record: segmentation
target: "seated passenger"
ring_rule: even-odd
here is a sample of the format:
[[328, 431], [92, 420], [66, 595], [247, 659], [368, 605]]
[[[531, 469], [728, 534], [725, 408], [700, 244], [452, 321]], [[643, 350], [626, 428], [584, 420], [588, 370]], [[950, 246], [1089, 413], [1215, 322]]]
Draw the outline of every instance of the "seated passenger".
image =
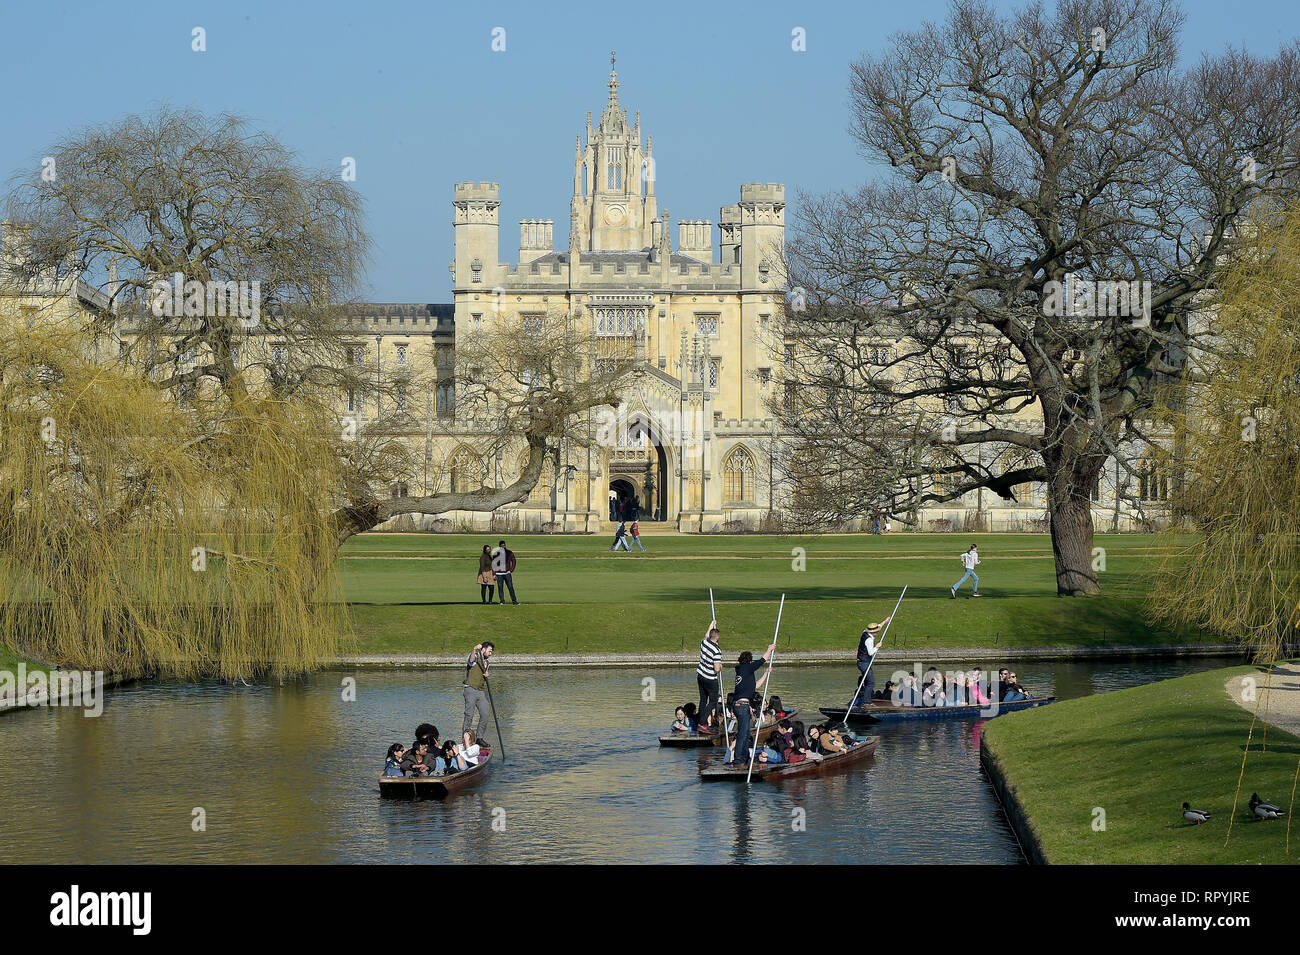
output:
[[1007, 690], [1007, 695], [1002, 699], [1007, 702], [1011, 702], [1022, 700], [1032, 699], [1032, 694], [1019, 685], [1016, 673], [1010, 673], [1008, 677]]
[[405, 774], [401, 765], [407, 750], [399, 743], [393, 743], [388, 750], [383, 775], [387, 777], [401, 777]]
[[886, 681], [883, 688], [874, 692], [872, 698], [879, 700], [888, 700], [892, 698], [897, 685], [892, 681]]
[[942, 682], [936, 677], [926, 687], [922, 694], [922, 702], [924, 706], [933, 707], [938, 707], [945, 706], [947, 702], [947, 695], [943, 688]]
[[969, 701], [967, 684], [965, 675], [962, 671], [958, 671], [953, 675], [952, 687], [948, 697], [948, 705], [953, 706], [957, 706], [966, 705]]
[[783, 719], [786, 715], [786, 711], [780, 698], [775, 695], [771, 697], [770, 705], [775, 714], [777, 720]]
[[448, 740], [443, 744], [442, 755], [442, 765], [444, 774], [451, 774], [462, 771], [468, 768], [468, 763], [461, 753], [460, 748], [455, 742]]
[[980, 669], [978, 667], [971, 670], [967, 685], [968, 691], [968, 698], [971, 703], [986, 706], [990, 704], [990, 699], [981, 686], [982, 682]]
[[834, 755], [838, 753], [842, 753], [848, 751], [848, 745], [837, 729], [825, 728], [821, 734], [820, 739], [820, 743], [823, 753], [827, 755]]
[[480, 757], [480, 749], [475, 734], [472, 730], [466, 730], [463, 735], [464, 744], [460, 751], [461, 754], [466, 763], [470, 766], [478, 765]]
[[696, 704], [692, 702], [687, 702], [682, 708], [688, 724], [692, 727], [692, 731], [698, 731], [699, 717]]
[[426, 741], [418, 740], [407, 753], [401, 764], [404, 774], [409, 777], [421, 777], [433, 774], [437, 770], [429, 753], [429, 747]]
[[679, 706], [675, 711], [675, 719], [670, 729], [670, 732], [677, 733], [689, 733], [695, 731], [695, 725], [686, 713], [684, 706]]
[[440, 747], [438, 728], [434, 724], [422, 723], [416, 728], [415, 735], [415, 741], [423, 740], [428, 743], [430, 751], [437, 753]]

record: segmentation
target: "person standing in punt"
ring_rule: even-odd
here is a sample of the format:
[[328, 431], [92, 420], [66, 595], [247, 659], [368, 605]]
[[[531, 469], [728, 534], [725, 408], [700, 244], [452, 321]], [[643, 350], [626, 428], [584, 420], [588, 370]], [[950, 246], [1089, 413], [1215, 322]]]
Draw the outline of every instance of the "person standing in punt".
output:
[[[879, 649], [877, 640], [882, 628], [886, 626], [892, 618], [892, 615], [877, 623], [869, 623], [862, 632], [857, 653], [857, 666], [859, 673], [859, 678], [854, 687], [855, 693], [861, 685], [862, 691], [857, 698], [858, 703], [867, 702], [873, 699], [875, 683], [875, 672], [872, 662]], [[865, 684], [862, 683], [865, 676]]]
[[736, 735], [726, 763], [748, 761], [750, 757], [750, 735], [754, 703], [760, 690], [770, 675], [770, 669], [756, 680], [757, 671], [768, 662], [777, 647], [774, 641], [767, 649], [763, 657], [755, 661], [751, 652], [745, 651], [740, 654], [736, 667], [733, 712], [737, 720]]
[[[487, 676], [490, 660], [494, 653], [494, 644], [489, 640], [473, 648], [467, 660], [465, 681], [463, 682], [465, 707], [462, 734], [474, 728], [476, 737], [481, 735], [490, 716], [490, 707], [486, 692]], [[471, 726], [476, 712], [478, 717], [476, 726]]]
[[699, 659], [697, 667], [697, 684], [699, 692], [699, 701], [697, 709], [698, 719], [701, 726], [706, 725], [708, 716], [718, 709], [720, 698], [720, 682], [723, 666], [719, 642], [720, 636], [716, 620], [712, 620], [701, 643]]

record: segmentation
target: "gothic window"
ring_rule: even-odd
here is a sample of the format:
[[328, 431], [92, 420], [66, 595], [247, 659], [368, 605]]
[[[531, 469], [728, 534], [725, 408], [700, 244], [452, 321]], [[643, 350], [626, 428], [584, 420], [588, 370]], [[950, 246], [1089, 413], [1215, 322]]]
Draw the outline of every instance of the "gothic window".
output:
[[522, 329], [525, 333], [540, 334], [544, 331], [544, 319], [545, 317], [543, 313], [528, 313], [521, 316]]
[[473, 483], [480, 479], [482, 466], [480, 459], [471, 449], [462, 445], [450, 458], [448, 464], [451, 491], [455, 493], [466, 493], [470, 491]]
[[286, 361], [287, 351], [285, 345], [274, 345], [272, 348], [272, 361], [277, 365], [282, 364]]
[[728, 454], [723, 466], [725, 500], [729, 503], [751, 502], [754, 498], [754, 477], [755, 469], [753, 456], [742, 446], [737, 446]]
[[438, 416], [446, 416], [452, 414], [454, 403], [454, 386], [450, 383], [444, 383], [437, 386], [435, 395], [436, 401], [436, 412]]
[[361, 411], [361, 406], [356, 389], [350, 388], [346, 392], [347, 404], [347, 410], [350, 412], [357, 412]]
[[399, 384], [396, 389], [396, 403], [398, 412], [405, 412], [407, 405], [407, 390], [405, 385]]
[[407, 345], [398, 345], [396, 352], [397, 365], [406, 365], [407, 361]]
[[482, 261], [476, 258], [471, 263], [472, 283], [482, 283]]
[[645, 308], [629, 307], [599, 307], [595, 309], [596, 335], [604, 337], [633, 337], [639, 328], [644, 328], [646, 317]]
[[230, 351], [231, 362], [237, 367], [238, 367], [240, 359], [240, 344], [232, 344]]
[[720, 366], [720, 359], [714, 359], [709, 363], [708, 370], [708, 385], [710, 389], [716, 389], [718, 385]]
[[393, 486], [393, 491], [392, 496], [395, 498], [404, 498], [409, 496], [409, 489], [407, 483], [398, 483]]
[[701, 336], [717, 336], [718, 332], [718, 324], [719, 316], [715, 315], [709, 315], [705, 316], [697, 316], [696, 321], [697, 334]]
[[1146, 503], [1155, 503], [1167, 501], [1169, 497], [1170, 481], [1168, 472], [1159, 463], [1154, 457], [1147, 457], [1140, 465], [1138, 471], [1138, 496], [1140, 501]]
[[759, 368], [759, 382], [761, 390], [767, 390], [771, 377], [771, 368]]
[[366, 361], [366, 351], [365, 346], [355, 346], [351, 351], [352, 361], [357, 365], [364, 365]]

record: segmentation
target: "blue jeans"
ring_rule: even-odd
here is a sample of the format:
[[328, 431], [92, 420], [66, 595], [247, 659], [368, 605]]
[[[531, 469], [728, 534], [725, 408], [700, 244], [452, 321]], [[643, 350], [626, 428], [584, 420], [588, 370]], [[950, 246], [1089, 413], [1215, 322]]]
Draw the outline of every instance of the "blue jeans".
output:
[[752, 715], [750, 706], [746, 703], [737, 703], [732, 706], [737, 722], [735, 739], [734, 758], [737, 765], [742, 762], [749, 764], [749, 741]]
[[973, 580], [973, 592], [978, 592], [979, 583], [979, 579], [973, 570], [968, 569], [965, 574], [952, 588], [954, 591], [960, 588], [968, 578]]
[[[641, 551], [645, 553], [645, 549], [639, 537], [640, 536], [633, 536], [627, 539], [637, 544]], [[631, 548], [630, 543], [629, 543], [626, 549], [630, 552]]]
[[496, 573], [496, 580], [499, 602], [504, 604], [505, 589], [508, 587], [512, 602], [516, 604], [518, 603], [513, 585], [512, 573]]

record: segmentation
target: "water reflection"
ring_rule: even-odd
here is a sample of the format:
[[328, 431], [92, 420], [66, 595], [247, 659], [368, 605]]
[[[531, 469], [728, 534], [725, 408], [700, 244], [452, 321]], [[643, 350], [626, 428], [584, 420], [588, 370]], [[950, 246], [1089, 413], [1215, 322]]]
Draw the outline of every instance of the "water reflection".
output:
[[[873, 758], [836, 774], [781, 782], [700, 784], [697, 768], [715, 754], [655, 747], [654, 738], [668, 727], [674, 706], [697, 696], [693, 670], [501, 669], [493, 684], [507, 756], [477, 788], [439, 801], [380, 800], [375, 781], [388, 743], [409, 741], [415, 724], [429, 718], [447, 734], [459, 731], [461, 703], [454, 675], [446, 671], [361, 671], [356, 702], [343, 702], [337, 674], [321, 674], [312, 685], [248, 686], [211, 683], [138, 686], [115, 690], [98, 720], [71, 710], [39, 710], [0, 717], [0, 819], [4, 819], [7, 862], [533, 862], [788, 863], [1017, 862], [1020, 855], [977, 764], [981, 723], [935, 722], [888, 727]], [[1051, 664], [1017, 668], [1022, 681], [1037, 691], [1075, 697], [1222, 665], [1222, 660], [1167, 663]], [[842, 703], [846, 667], [787, 667], [774, 675], [775, 692], [812, 718], [818, 705]], [[642, 702], [642, 677], [656, 679], [658, 703]], [[191, 828], [195, 808], [206, 813], [206, 832]], [[806, 828], [794, 825], [800, 808]]]

